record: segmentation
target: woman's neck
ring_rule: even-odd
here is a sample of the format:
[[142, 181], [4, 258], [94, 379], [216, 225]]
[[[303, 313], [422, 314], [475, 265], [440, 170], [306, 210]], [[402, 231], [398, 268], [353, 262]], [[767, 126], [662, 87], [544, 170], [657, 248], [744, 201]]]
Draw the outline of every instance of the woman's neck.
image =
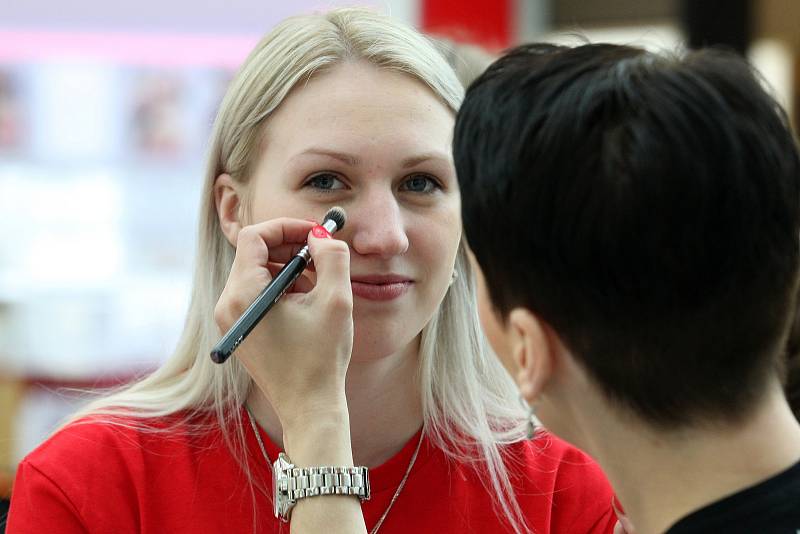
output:
[[[418, 378], [419, 358], [418, 349], [419, 343], [417, 338], [401, 351], [378, 359], [366, 361], [351, 361], [347, 376], [346, 391], [350, 420], [353, 458], [356, 465], [364, 465], [371, 468], [382, 464], [396, 454], [419, 429], [423, 421], [420, 386]], [[282, 428], [278, 417], [261, 391], [254, 387], [247, 399], [247, 405], [256, 420], [276, 445], [283, 449]]]

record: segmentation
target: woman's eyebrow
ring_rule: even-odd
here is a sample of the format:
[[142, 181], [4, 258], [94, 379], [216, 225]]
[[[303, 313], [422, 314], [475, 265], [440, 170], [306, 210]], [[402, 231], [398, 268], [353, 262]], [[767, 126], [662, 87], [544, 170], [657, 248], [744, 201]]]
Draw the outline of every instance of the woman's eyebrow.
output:
[[[311, 147], [297, 154], [293, 159], [303, 156], [320, 156], [333, 158], [353, 167], [361, 165], [362, 159], [356, 155], [318, 147]], [[400, 164], [402, 168], [410, 168], [430, 160], [439, 160], [448, 164], [451, 160], [446, 153], [438, 151], [433, 151], [420, 154], [403, 159]]]
[[327, 149], [312, 147], [301, 152], [291, 159], [306, 155], [313, 155], [329, 157], [342, 161], [342, 162], [351, 166], [360, 166], [362, 159], [354, 155]]
[[401, 166], [404, 168], [409, 168], [430, 160], [440, 160], [445, 163], [449, 163], [451, 161], [447, 154], [440, 152], [430, 152], [407, 158], [401, 161]]

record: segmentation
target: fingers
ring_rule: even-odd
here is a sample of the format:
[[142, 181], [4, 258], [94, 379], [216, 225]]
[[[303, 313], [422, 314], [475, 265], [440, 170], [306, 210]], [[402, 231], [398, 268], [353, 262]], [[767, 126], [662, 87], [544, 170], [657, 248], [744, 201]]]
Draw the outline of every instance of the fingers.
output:
[[241, 256], [245, 259], [251, 259], [263, 264], [266, 263], [267, 257], [270, 261], [285, 262], [302, 247], [310, 230], [316, 225], [312, 222], [298, 219], [284, 218], [279, 218], [243, 227], [239, 232], [237, 239], [237, 256]]
[[[315, 284], [306, 273], [302, 273], [290, 287], [286, 293], [307, 293], [311, 291]], [[267, 267], [273, 279], [286, 264], [281, 263], [274, 263], [270, 262]]]
[[286, 244], [275, 247], [269, 247], [268, 249], [269, 263], [283, 264], [287, 263], [302, 249], [304, 245], [296, 244]]
[[306, 220], [282, 217], [251, 225], [246, 228], [250, 228], [261, 236], [267, 246], [272, 247], [285, 243], [294, 244], [304, 244], [309, 231], [317, 224]]
[[[236, 252], [228, 279], [220, 299], [215, 309], [215, 314], [218, 324], [227, 327], [256, 297], [272, 278], [268, 266], [270, 262], [285, 263], [301, 248], [310, 229], [314, 227], [313, 222], [298, 219], [280, 218], [248, 226], [241, 229], [237, 237]], [[301, 285], [297, 289], [306, 289], [308, 285]]]
[[285, 263], [302, 248], [309, 230], [314, 227], [314, 223], [298, 219], [290, 219], [285, 217], [247, 226], [240, 230], [236, 240], [236, 256], [233, 263], [233, 268], [236, 272], [244, 266], [254, 266], [263, 267], [269, 261]]
[[[352, 309], [352, 299], [349, 264], [350, 258], [348, 245], [342, 241], [329, 239], [330, 235], [323, 232], [326, 238], [315, 237], [313, 230], [316, 226], [313, 222], [299, 219], [279, 218], [248, 226], [241, 229], [237, 238], [236, 252], [228, 284], [233, 280], [250, 280], [252, 286], [260, 290], [275, 276], [282, 266], [286, 263], [308, 242], [311, 255], [314, 261], [309, 265], [311, 271], [316, 271], [311, 278], [300, 277], [289, 292], [308, 293], [325, 297], [328, 304], [340, 304], [348, 309]], [[231, 286], [232, 292], [250, 302], [254, 297], [256, 289], [249, 291], [242, 291], [242, 284]], [[233, 291], [237, 285], [241, 290]]]
[[319, 238], [308, 233], [308, 242], [310, 253], [316, 267], [316, 286], [312, 293], [319, 294], [324, 294], [334, 299], [347, 308], [352, 308], [352, 296], [350, 278], [350, 257], [348, 244], [343, 241], [327, 238]]

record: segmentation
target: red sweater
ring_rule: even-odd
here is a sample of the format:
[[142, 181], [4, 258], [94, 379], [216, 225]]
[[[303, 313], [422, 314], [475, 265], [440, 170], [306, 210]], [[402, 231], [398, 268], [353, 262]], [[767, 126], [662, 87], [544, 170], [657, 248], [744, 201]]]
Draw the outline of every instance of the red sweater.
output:
[[[271, 473], [245, 418], [247, 462], [253, 472], [254, 488], [222, 440], [220, 429], [193, 436], [176, 430], [169, 434], [144, 432], [95, 422], [69, 426], [41, 445], [21, 463], [13, 490], [7, 534], [140, 533], [258, 533], [289, 532], [288, 526], [274, 519], [271, 504]], [[513, 479], [519, 503], [534, 533], [611, 533], [616, 520], [611, 508], [612, 492], [598, 466], [582, 453], [554, 437], [549, 435], [511, 446]], [[380, 530], [381, 534], [469, 532], [480, 533], [511, 532], [509, 525], [495, 512], [494, 501], [475, 468], [449, 459], [425, 438], [406, 485]], [[385, 464], [370, 470], [372, 498], [362, 506], [368, 530], [380, 519], [404, 474], [418, 439], [418, 435]], [[279, 449], [261, 432], [269, 456], [274, 461]]]

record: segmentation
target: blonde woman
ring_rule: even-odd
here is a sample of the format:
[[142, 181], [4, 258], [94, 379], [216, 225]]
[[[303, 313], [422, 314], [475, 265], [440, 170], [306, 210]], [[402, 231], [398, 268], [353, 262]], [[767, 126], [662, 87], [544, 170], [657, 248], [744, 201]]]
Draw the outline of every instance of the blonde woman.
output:
[[[451, 129], [463, 90], [445, 60], [422, 35], [390, 19], [365, 10], [347, 9], [286, 20], [271, 32], [250, 55], [231, 85], [216, 120], [204, 190], [194, 291], [184, 334], [174, 355], [161, 368], [138, 383], [95, 403], [22, 462], [12, 500], [9, 532], [279, 532], [289, 519], [292, 532], [530, 532], [610, 532], [614, 524], [610, 489], [594, 462], [548, 434], [526, 440], [527, 424], [512, 381], [485, 346], [474, 307], [474, 283], [461, 240], [460, 200], [450, 152]], [[213, 364], [208, 355], [213, 345], [276, 271], [307, 238], [317, 271], [307, 273], [223, 365]], [[292, 509], [273, 512], [272, 474], [279, 452], [297, 468], [335, 466], [348, 472], [347, 484], [366, 494], [362, 472], [350, 479], [352, 465], [369, 467], [370, 499], [362, 502], [353, 495], [324, 495], [300, 498]], [[332, 205], [342, 206], [349, 214], [345, 227], [332, 240], [315, 224]]]

